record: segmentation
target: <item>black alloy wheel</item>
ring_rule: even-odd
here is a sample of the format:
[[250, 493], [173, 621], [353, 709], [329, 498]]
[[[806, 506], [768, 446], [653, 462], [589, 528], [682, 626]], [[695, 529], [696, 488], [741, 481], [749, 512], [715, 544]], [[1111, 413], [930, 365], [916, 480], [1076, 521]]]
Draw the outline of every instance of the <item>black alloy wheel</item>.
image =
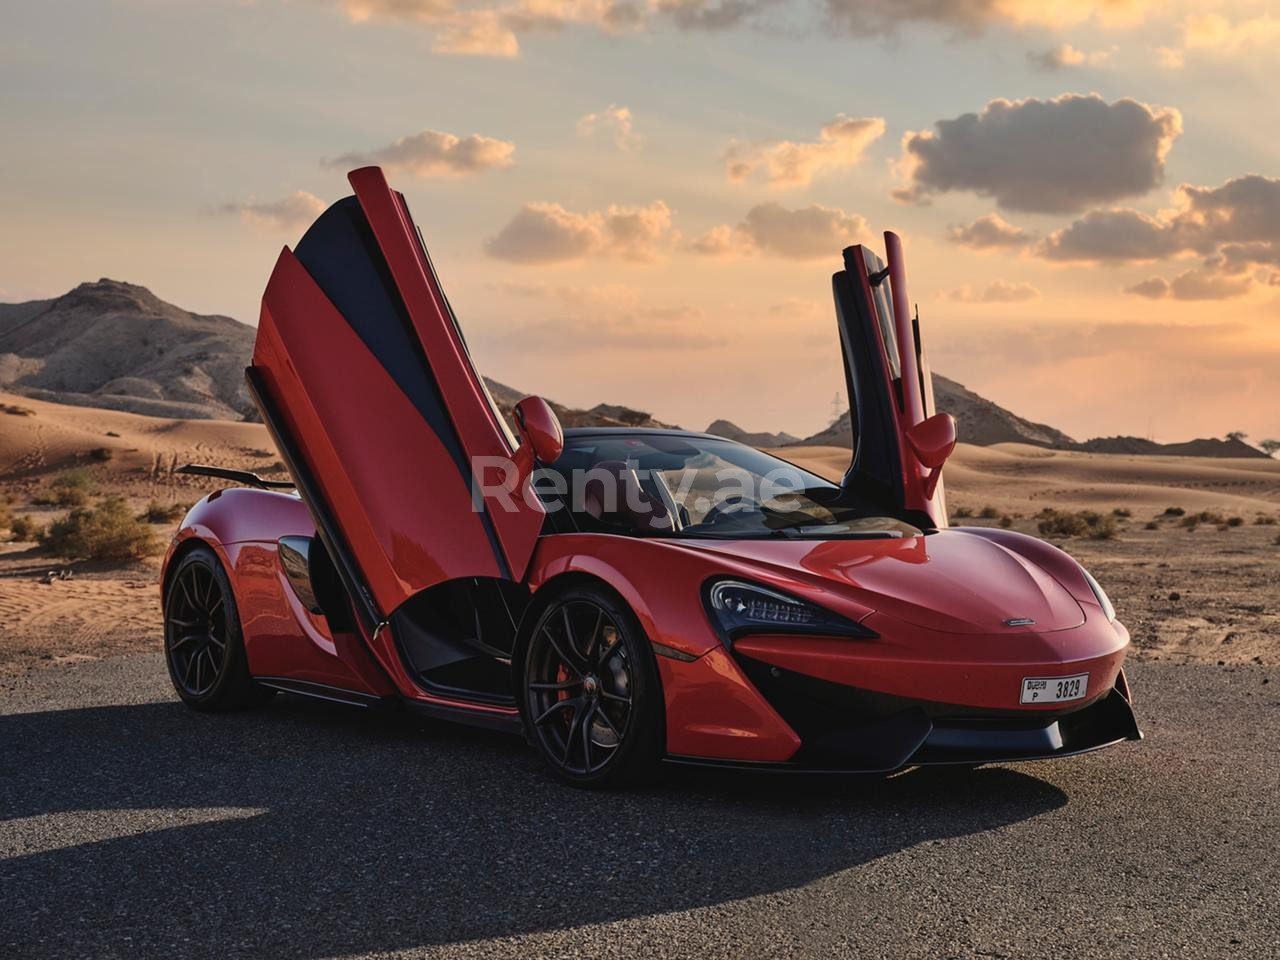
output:
[[233, 592], [216, 554], [202, 544], [183, 556], [170, 578], [166, 593], [165, 612], [165, 654], [171, 680], [180, 699], [196, 709], [215, 710], [247, 705], [267, 699], [272, 692], [254, 683], [249, 674]]
[[549, 605], [537, 621], [528, 644], [524, 677], [524, 712], [532, 738], [545, 760], [559, 777], [576, 785], [601, 785], [621, 779], [643, 779], [653, 771], [662, 748], [661, 695], [651, 649], [631, 611], [603, 589], [587, 588], [570, 592]]

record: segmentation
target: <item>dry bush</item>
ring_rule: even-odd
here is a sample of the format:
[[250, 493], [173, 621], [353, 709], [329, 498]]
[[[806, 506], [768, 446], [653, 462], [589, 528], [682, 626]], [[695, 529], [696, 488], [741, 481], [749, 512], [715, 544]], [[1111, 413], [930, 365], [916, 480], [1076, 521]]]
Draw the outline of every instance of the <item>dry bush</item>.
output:
[[13, 519], [9, 525], [12, 541], [17, 542], [33, 542], [39, 539], [43, 535], [44, 529], [40, 524], [28, 517], [20, 516]]
[[35, 410], [17, 405], [4, 403], [6, 404], [0, 404], [0, 411], [6, 414], [18, 416], [35, 416]]
[[178, 521], [184, 516], [189, 508], [185, 505], [176, 503], [167, 505], [153, 499], [138, 517], [140, 521], [155, 524], [165, 524]]
[[1231, 516], [1226, 522], [1227, 527], [1238, 527], [1244, 524], [1243, 518], [1238, 516]]
[[68, 507], [84, 506], [94, 488], [94, 483], [88, 471], [84, 469], [76, 469], [62, 473], [50, 483], [50, 492], [33, 497], [32, 504]]
[[53, 523], [40, 539], [41, 544], [54, 555], [68, 559], [125, 560], [140, 559], [156, 552], [157, 546], [151, 528], [136, 517], [122, 498], [109, 496], [94, 507], [78, 507]]
[[1180, 507], [1167, 507], [1162, 515], [1169, 517], [1180, 517], [1185, 514], [1185, 510]]
[[999, 516], [999, 512], [993, 506], [987, 505], [982, 508], [978, 516], [983, 519], [994, 519]]
[[1145, 529], [1150, 530], [1154, 530], [1159, 529], [1160, 526], [1158, 522], [1154, 520], [1150, 520], [1145, 525]]
[[1112, 512], [1113, 516], [1119, 519], [1128, 519], [1132, 517], [1132, 511], [1127, 508], [1115, 508]]
[[1073, 537], [1083, 537], [1091, 539], [1110, 539], [1116, 536], [1117, 530], [1115, 519], [1092, 511], [1082, 511], [1077, 513], [1048, 510], [1044, 512], [1038, 524], [1038, 530], [1042, 536]]
[[999, 525], [1002, 528], [1007, 529], [1012, 526], [1013, 520], [1010, 516], [1006, 515], [1000, 518]]
[[88, 457], [95, 462], [106, 462], [112, 460], [114, 456], [114, 452], [111, 448], [103, 447], [97, 447], [88, 451]]
[[973, 517], [973, 512], [971, 508], [964, 506], [957, 506], [953, 513], [953, 518], [961, 519]]
[[1255, 525], [1275, 525], [1278, 523], [1276, 516], [1260, 514], [1255, 521]]
[[1222, 514], [1208, 510], [1197, 513], [1184, 515], [1180, 522], [1181, 526], [1189, 530], [1194, 530], [1200, 524], [1213, 525], [1225, 529], [1228, 521]]

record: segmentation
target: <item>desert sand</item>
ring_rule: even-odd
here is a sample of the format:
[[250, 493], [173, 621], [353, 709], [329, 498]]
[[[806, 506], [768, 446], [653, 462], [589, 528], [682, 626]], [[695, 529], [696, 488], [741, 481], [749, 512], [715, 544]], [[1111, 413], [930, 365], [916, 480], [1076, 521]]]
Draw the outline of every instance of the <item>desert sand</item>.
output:
[[[1085, 563], [1103, 583], [1133, 635], [1136, 656], [1158, 659], [1275, 664], [1280, 661], [1280, 526], [1264, 523], [1280, 516], [1280, 460], [1132, 456], [1054, 451], [1018, 443], [989, 447], [960, 445], [945, 473], [950, 511], [996, 516], [955, 522], [993, 525], [1005, 516], [1014, 529], [1035, 534], [1041, 509], [1130, 511], [1131, 517], [1117, 519], [1118, 534], [1111, 540], [1066, 539], [1054, 541]], [[123, 495], [139, 510], [151, 500], [187, 506], [222, 483], [174, 474], [172, 469], [190, 460], [269, 473], [280, 469], [277, 455], [263, 425], [230, 421], [165, 419], [87, 407], [61, 405], [0, 393], [0, 493], [13, 513], [46, 524], [66, 511], [30, 503], [63, 472], [78, 468], [91, 474], [95, 495]], [[50, 557], [35, 543], [1, 542], [0, 563], [0, 687], [21, 671], [159, 647], [158, 557], [129, 564], [68, 564]], [[834, 447], [786, 447], [778, 454], [819, 474], [837, 478], [848, 463], [849, 451]], [[1240, 525], [1224, 529], [1205, 523], [1190, 531], [1163, 513], [1170, 506], [1240, 518]], [[155, 526], [158, 542], [166, 544], [174, 524]], [[72, 578], [43, 583], [50, 571], [70, 570]]]

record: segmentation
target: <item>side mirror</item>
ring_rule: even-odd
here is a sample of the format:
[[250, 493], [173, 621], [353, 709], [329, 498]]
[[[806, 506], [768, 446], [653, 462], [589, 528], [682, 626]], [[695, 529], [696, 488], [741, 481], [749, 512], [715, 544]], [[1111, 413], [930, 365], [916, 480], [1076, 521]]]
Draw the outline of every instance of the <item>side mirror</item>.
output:
[[521, 400], [514, 408], [514, 416], [523, 438], [529, 445], [536, 460], [548, 465], [558, 460], [563, 450], [564, 442], [563, 430], [554, 411], [542, 397], [530, 396]]
[[909, 427], [905, 431], [906, 439], [919, 462], [924, 466], [936, 471], [941, 469], [954, 450], [957, 442], [956, 421], [950, 414], [939, 413]]

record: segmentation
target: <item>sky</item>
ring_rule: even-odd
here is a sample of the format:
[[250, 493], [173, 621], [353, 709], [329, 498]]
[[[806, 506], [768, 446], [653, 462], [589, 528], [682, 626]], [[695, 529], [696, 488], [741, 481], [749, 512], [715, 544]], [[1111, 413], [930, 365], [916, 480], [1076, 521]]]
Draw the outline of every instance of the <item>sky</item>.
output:
[[829, 284], [845, 245], [899, 233], [933, 368], [1020, 414], [1082, 438], [1127, 433], [1167, 441], [1245, 430], [1253, 440], [1280, 436], [1280, 140], [1275, 135], [1280, 15], [1259, 2], [1153, 3], [1142, 0], [131, 0], [10, 3], [0, 8], [0, 300], [46, 299], [99, 276], [139, 283], [186, 309], [256, 322], [260, 294], [276, 257], [325, 206], [347, 194], [346, 170], [378, 162], [409, 202], [482, 371], [503, 382], [575, 406], [620, 402], [695, 430], [724, 417], [747, 429], [809, 434], [829, 423], [844, 391]]

